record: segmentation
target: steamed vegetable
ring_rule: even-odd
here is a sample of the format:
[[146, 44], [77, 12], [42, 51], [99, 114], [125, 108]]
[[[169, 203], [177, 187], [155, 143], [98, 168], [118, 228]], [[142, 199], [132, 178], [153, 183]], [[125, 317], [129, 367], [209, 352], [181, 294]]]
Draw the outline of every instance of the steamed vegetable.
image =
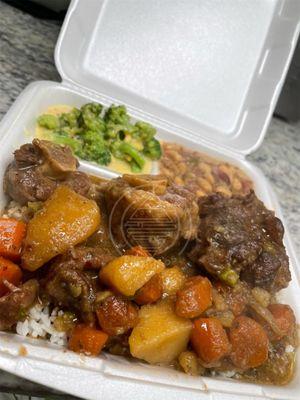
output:
[[141, 153], [132, 145], [130, 143], [119, 140], [120, 141], [115, 141], [111, 146], [110, 148], [112, 153], [115, 157], [124, 161], [126, 161], [130, 164], [132, 172], [141, 172], [145, 164], [145, 160]]
[[63, 128], [64, 132], [70, 132], [73, 136], [79, 129], [79, 117], [81, 116], [81, 112], [78, 108], [73, 108], [71, 111], [60, 114], [58, 118], [59, 118], [59, 128]]
[[101, 116], [101, 114], [103, 107], [101, 104], [97, 103], [88, 103], [81, 107], [81, 113], [80, 115], [79, 113], [77, 118], [79, 121], [80, 126], [85, 128], [93, 132], [104, 132], [105, 130], [105, 124]]
[[218, 319], [214, 318], [200, 318], [193, 322], [194, 324], [191, 337], [192, 346], [197, 354], [204, 362], [209, 363], [214, 363], [220, 359], [228, 354], [230, 350], [230, 344], [226, 332], [223, 327], [221, 323]]
[[75, 109], [69, 113], [62, 114], [61, 119], [66, 126], [62, 129], [66, 132], [66, 127], [70, 129], [71, 136], [73, 141], [76, 140], [80, 143], [80, 147], [76, 147], [74, 151], [76, 155], [83, 159], [95, 162], [102, 165], [106, 165], [110, 163], [111, 157], [108, 146], [104, 140], [105, 124], [101, 116], [102, 108], [102, 104], [92, 103], [88, 103], [81, 107], [80, 111]]
[[130, 126], [130, 118], [127, 113], [126, 107], [123, 105], [118, 106], [112, 105], [106, 110], [104, 117], [104, 122], [109, 123], [120, 126], [125, 130], [129, 128]]
[[113, 260], [104, 266], [100, 272], [99, 277], [102, 282], [116, 290], [120, 293], [126, 296], [134, 296], [137, 290], [141, 288], [153, 275], [162, 271], [166, 267], [162, 262], [151, 257], [142, 257], [138, 256], [124, 255]]
[[194, 318], [201, 315], [204, 311], [212, 305], [212, 286], [209, 280], [205, 277], [198, 276], [187, 279], [182, 288], [177, 292], [176, 309], [176, 315], [187, 318]]
[[254, 320], [245, 316], [239, 316], [234, 321], [229, 334], [232, 349], [230, 357], [235, 366], [242, 369], [254, 368], [264, 363], [268, 357], [268, 353], [269, 341], [266, 333], [260, 324]]
[[76, 193], [67, 186], [59, 186], [48, 200], [44, 204], [43, 208], [35, 214], [28, 224], [27, 234], [24, 243], [24, 247], [22, 255], [22, 264], [24, 268], [33, 271], [40, 267], [55, 256], [63, 253], [70, 247], [82, 242], [87, 239], [90, 235], [96, 231], [100, 223], [100, 212], [96, 203]]
[[156, 304], [144, 306], [140, 309], [139, 316], [139, 322], [133, 330], [129, 338], [130, 353], [137, 358], [142, 359], [152, 364], [160, 363], [161, 364], [168, 364], [175, 360], [182, 351], [186, 349], [192, 327], [191, 321], [177, 316], [174, 311], [174, 307], [171, 301], [163, 300]]
[[53, 130], [59, 128], [59, 118], [54, 115], [48, 114], [44, 114], [40, 116], [37, 121], [40, 126], [48, 129]]
[[[290, 306], [283, 304], [270, 304], [268, 308], [271, 313], [272, 314], [275, 321], [275, 322], [282, 333], [282, 336], [284, 336], [292, 334], [296, 324], [296, 319], [293, 311]], [[276, 340], [280, 339], [280, 336], [277, 335]]]
[[94, 161], [99, 164], [104, 165], [108, 165], [111, 161], [111, 155], [109, 149], [102, 136], [96, 131], [86, 130], [80, 134], [79, 138], [83, 144], [82, 144], [81, 148], [77, 150], [76, 155], [83, 159], [90, 161]]
[[150, 304], [155, 302], [159, 300], [161, 298], [163, 291], [162, 279], [160, 274], [156, 274], [138, 290], [135, 296], [135, 302], [140, 305]]
[[141, 121], [140, 121], [135, 124], [135, 130], [133, 134], [134, 137], [137, 138], [142, 141], [144, 147], [142, 152], [152, 160], [156, 160], [160, 158], [162, 154], [161, 147], [159, 141], [154, 138], [156, 131], [153, 126], [145, 122]]
[[138, 315], [137, 306], [129, 300], [120, 296], [111, 295], [106, 298], [101, 302], [97, 308], [96, 312], [99, 324], [103, 331], [112, 336], [117, 335], [123, 334], [136, 325], [138, 321]]
[[18, 260], [20, 258], [22, 243], [26, 233], [26, 224], [21, 221], [16, 220], [11, 218], [0, 218], [0, 256], [10, 259], [14, 261]]
[[87, 355], [96, 356], [100, 353], [106, 342], [107, 342], [108, 336], [107, 334], [97, 329], [84, 325], [77, 325], [73, 330], [69, 339], [68, 348], [73, 351], [79, 353], [83, 353]]
[[144, 143], [144, 146], [143, 153], [152, 160], [159, 160], [162, 154], [161, 147], [159, 141], [156, 139], [154, 138], [149, 141]]
[[131, 120], [124, 105], [118, 106], [112, 105], [104, 111], [102, 105], [98, 103], [90, 103], [83, 105], [80, 109], [74, 108], [69, 112], [57, 116], [48, 114], [41, 115], [37, 120], [38, 124], [48, 130], [48, 135], [55, 142], [61, 144], [70, 146], [75, 154], [82, 159], [95, 162], [101, 165], [107, 165], [111, 162], [112, 156], [129, 164], [133, 172], [141, 172], [145, 164], [145, 157], [151, 160], [158, 160], [162, 154], [159, 141], [154, 138], [156, 131], [153, 126], [143, 121], [139, 121], [134, 124]]
[[0, 296], [2, 296], [8, 292], [10, 291], [9, 284], [12, 284], [13, 286], [17, 286], [20, 284], [22, 277], [22, 272], [20, 268], [15, 264], [13, 262], [2, 257], [0, 257]]

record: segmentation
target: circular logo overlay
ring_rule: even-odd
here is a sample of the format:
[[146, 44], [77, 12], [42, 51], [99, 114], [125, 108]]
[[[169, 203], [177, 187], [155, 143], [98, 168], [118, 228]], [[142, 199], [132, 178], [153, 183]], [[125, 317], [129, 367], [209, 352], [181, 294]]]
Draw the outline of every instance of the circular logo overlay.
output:
[[185, 248], [187, 244], [186, 240], [181, 241], [183, 225], [186, 226], [192, 222], [188, 210], [183, 210], [177, 205], [159, 198], [153, 191], [143, 190], [143, 186], [139, 186], [124, 192], [118, 199], [111, 210], [109, 220], [109, 229], [110, 237], [116, 249], [122, 254], [120, 248], [124, 247], [129, 248], [140, 245], [154, 257], [166, 252], [180, 242], [180, 248], [177, 249], [177, 254], [181, 254]]

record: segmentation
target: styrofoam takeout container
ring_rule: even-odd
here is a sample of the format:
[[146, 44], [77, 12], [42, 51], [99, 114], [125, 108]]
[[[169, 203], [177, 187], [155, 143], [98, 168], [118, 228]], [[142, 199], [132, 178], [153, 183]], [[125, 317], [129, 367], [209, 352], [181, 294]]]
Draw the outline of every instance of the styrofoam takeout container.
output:
[[[12, 156], [13, 150], [32, 139], [36, 117], [50, 105], [67, 104], [78, 106], [90, 100], [99, 101], [106, 105], [121, 103], [126, 105], [132, 117], [145, 120], [156, 126], [160, 138], [175, 141], [226, 160], [242, 168], [254, 181], [257, 195], [283, 219], [275, 195], [261, 172], [244, 157], [259, 146], [263, 138], [286, 73], [299, 31], [300, 4], [299, 0], [106, 0], [74, 0], [71, 4], [60, 35], [55, 54], [56, 64], [62, 78], [62, 83], [46, 82], [31, 83], [20, 95], [4, 118], [0, 127], [0, 180]], [[280, 387], [249, 384], [223, 378], [191, 377], [171, 369], [148, 365], [105, 354], [98, 358], [80, 356], [39, 340], [26, 339], [14, 334], [0, 333], [0, 368], [36, 382], [88, 399], [159, 399], [258, 399], [300, 399], [300, 356], [295, 378], [287, 387]], [[283, 301], [292, 305], [300, 322], [300, 298], [299, 269], [288, 232], [285, 241], [292, 272], [292, 283], [281, 294]], [[114, 173], [88, 163], [82, 163], [81, 168], [88, 172], [112, 178]], [[0, 208], [5, 205], [6, 199], [1, 191]]]

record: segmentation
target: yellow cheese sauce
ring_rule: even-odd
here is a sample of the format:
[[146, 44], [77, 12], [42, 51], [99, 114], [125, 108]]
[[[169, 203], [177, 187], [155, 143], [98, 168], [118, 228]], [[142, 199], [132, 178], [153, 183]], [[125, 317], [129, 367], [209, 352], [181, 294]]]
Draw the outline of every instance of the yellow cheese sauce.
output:
[[[45, 110], [44, 110], [43, 114], [48, 114], [57, 116], [63, 113], [66, 113], [71, 111], [73, 107], [66, 105], [55, 105], [49, 107]], [[51, 135], [49, 135], [49, 131], [45, 128], [38, 125], [40, 124], [36, 124], [35, 135], [36, 138], [47, 140], [51, 140]]]
[[[112, 160], [108, 167], [110, 170], [123, 174], [133, 174], [132, 170], [131, 171], [130, 165], [122, 160], [118, 159], [113, 156], [112, 155]], [[152, 170], [152, 161], [146, 158], [145, 159], [145, 164], [141, 172], [135, 173], [134, 174], [150, 174]]]
[[[130, 165], [122, 160], [115, 158], [112, 154], [110, 164], [106, 166], [109, 170], [123, 174], [131, 174], [133, 173], [131, 169]], [[68, 105], [53, 105], [44, 110], [43, 114], [48, 114], [57, 116], [63, 113], [67, 113], [71, 111], [73, 107]], [[36, 124], [35, 137], [46, 140], [51, 140], [51, 135], [47, 129]], [[141, 172], [140, 172], [134, 174], [150, 174], [152, 170], [153, 162], [149, 158], [145, 157], [145, 164]], [[139, 150], [140, 144], [137, 140], [132, 139], [126, 141], [133, 145]]]

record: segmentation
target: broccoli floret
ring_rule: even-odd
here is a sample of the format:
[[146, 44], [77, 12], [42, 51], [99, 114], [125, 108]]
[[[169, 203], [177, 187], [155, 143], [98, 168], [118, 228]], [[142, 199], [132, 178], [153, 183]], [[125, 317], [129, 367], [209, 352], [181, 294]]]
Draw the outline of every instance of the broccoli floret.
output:
[[46, 128], [50, 130], [54, 130], [59, 128], [59, 118], [54, 115], [48, 114], [44, 114], [40, 116], [39, 116], [37, 120], [38, 124], [42, 127]]
[[81, 142], [78, 140], [74, 138], [72, 138], [67, 134], [62, 132], [56, 133], [55, 132], [51, 135], [51, 139], [57, 144], [69, 146], [72, 150], [74, 154], [77, 154], [80, 150], [82, 146]]
[[122, 141], [123, 140], [128, 132], [129, 135], [130, 133], [130, 127], [126, 127], [122, 125], [116, 124], [109, 122], [106, 125], [106, 127], [105, 138], [109, 140], [112, 139], [118, 139], [120, 136]]
[[121, 125], [128, 128], [130, 124], [130, 118], [124, 105], [119, 106], [111, 105], [107, 110], [104, 117], [105, 122], [108, 123], [119, 125]]
[[121, 159], [129, 163], [133, 172], [140, 172], [143, 168], [145, 164], [145, 160], [142, 154], [130, 144], [126, 142], [119, 141], [115, 141], [111, 144], [110, 149], [112, 153], [116, 158]]
[[88, 103], [84, 105], [80, 109], [82, 113], [87, 113], [96, 117], [100, 116], [101, 113], [103, 109], [103, 105], [99, 103]]
[[[155, 160], [161, 157], [161, 150], [159, 142], [154, 137], [156, 131], [154, 127], [148, 123], [140, 121], [134, 125], [130, 122], [130, 118], [124, 105], [117, 106], [115, 105], [110, 106], [102, 117], [103, 106], [98, 103], [89, 103], [79, 108], [73, 108], [70, 112], [62, 114], [58, 117], [46, 114], [39, 117], [38, 124], [50, 130], [53, 140], [57, 143], [70, 146], [75, 154], [82, 159], [93, 161], [99, 164], [106, 165], [111, 162], [111, 153], [117, 158], [123, 160], [129, 164], [133, 172], [139, 172], [144, 168], [145, 160], [144, 155], [153, 160]], [[128, 136], [135, 139], [133, 144], [127, 142]]]
[[80, 118], [81, 126], [83, 130], [88, 130], [98, 132], [104, 132], [105, 130], [105, 125], [104, 121], [100, 115], [103, 107], [101, 104], [97, 103], [89, 103], [81, 107], [81, 114]]
[[150, 124], [142, 121], [138, 121], [135, 125], [135, 130], [133, 136], [137, 139], [141, 140], [143, 144], [143, 153], [152, 160], [156, 160], [160, 158], [162, 153], [160, 144], [158, 140], [154, 138], [156, 133], [156, 129]]
[[152, 160], [157, 160], [161, 158], [162, 152], [160, 143], [157, 139], [153, 138], [152, 139], [144, 143], [143, 153]]
[[101, 135], [94, 131], [86, 131], [81, 135], [82, 142], [82, 146], [80, 150], [76, 154], [81, 158], [87, 160], [94, 161], [99, 164], [104, 165], [108, 165], [111, 161], [111, 155], [108, 147], [106, 143]]
[[130, 118], [128, 114], [125, 106], [116, 106], [112, 105], [106, 112], [104, 118], [106, 125], [106, 129], [105, 138], [109, 140], [112, 139], [118, 139], [121, 134], [124, 138], [127, 134], [133, 134], [134, 126], [130, 122]]
[[135, 125], [134, 137], [141, 140], [142, 142], [146, 142], [150, 140], [154, 137], [156, 133], [156, 129], [150, 124], [146, 122], [141, 121], [137, 121]]
[[62, 113], [59, 118], [60, 123], [60, 127], [65, 128], [63, 127], [74, 128], [78, 128], [78, 119], [80, 116], [80, 110], [76, 108], [73, 108], [70, 112], [66, 113]]
[[119, 140], [115, 140], [111, 142], [110, 143], [109, 148], [114, 157], [118, 158], [119, 159], [124, 159], [124, 154], [119, 150], [120, 146], [122, 143], [123, 142]]

